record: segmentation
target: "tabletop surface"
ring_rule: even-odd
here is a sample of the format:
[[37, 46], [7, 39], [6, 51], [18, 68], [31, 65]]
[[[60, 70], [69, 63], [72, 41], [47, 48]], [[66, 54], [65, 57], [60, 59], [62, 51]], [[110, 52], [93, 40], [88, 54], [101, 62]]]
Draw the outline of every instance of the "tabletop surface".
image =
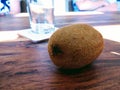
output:
[[[97, 59], [91, 64], [83, 68], [75, 70], [64, 70], [60, 69], [53, 64], [50, 59], [47, 48], [48, 42], [47, 40], [38, 43], [34, 43], [30, 41], [30, 40], [20, 36], [18, 36], [15, 40], [3, 41], [0, 42], [0, 90], [120, 90], [120, 42], [115, 41], [107, 39], [104, 39], [104, 49], [103, 51]], [[87, 23], [94, 26], [99, 25], [103, 26], [106, 25], [120, 25], [120, 12], [112, 12], [114, 13], [109, 13], [94, 15], [78, 15], [56, 16], [55, 19], [55, 24], [57, 27], [61, 27], [67, 25], [75, 23]], [[5, 31], [7, 32], [13, 30], [14, 31], [22, 29], [26, 29], [30, 27], [28, 17], [20, 17], [7, 16], [3, 17], [0, 17], [0, 33], [5, 34], [1, 32]], [[115, 32], [115, 29], [113, 29], [113, 32]], [[1, 36], [0, 39], [2, 39]]]

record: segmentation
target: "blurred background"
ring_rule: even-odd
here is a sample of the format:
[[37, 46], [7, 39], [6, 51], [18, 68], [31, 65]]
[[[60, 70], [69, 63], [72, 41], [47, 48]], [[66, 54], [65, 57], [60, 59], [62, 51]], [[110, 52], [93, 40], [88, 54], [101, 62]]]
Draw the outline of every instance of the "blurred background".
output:
[[[27, 12], [26, 7], [27, 3], [26, 5], [26, 0], [0, 0], [0, 15], [11, 14], [16, 14], [20, 13]], [[54, 10], [56, 13], [69, 12], [76, 12], [75, 8], [76, 6], [75, 7], [76, 3], [74, 2], [78, 0], [54, 0]], [[111, 1], [116, 1], [117, 9], [118, 10], [120, 11], [120, 0], [113, 0]], [[77, 11], [81, 11], [83, 10], [79, 10]], [[84, 3], [83, 6], [85, 6]], [[85, 0], [81, 0], [83, 1]]]

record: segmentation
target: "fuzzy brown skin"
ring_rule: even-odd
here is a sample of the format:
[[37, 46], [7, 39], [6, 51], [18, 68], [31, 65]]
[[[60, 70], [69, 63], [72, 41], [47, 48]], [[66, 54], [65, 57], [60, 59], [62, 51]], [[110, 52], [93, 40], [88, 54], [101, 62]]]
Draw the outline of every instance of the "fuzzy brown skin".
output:
[[91, 26], [86, 24], [74, 24], [72, 25], [63, 27], [57, 30], [50, 38], [48, 44], [48, 51], [51, 59], [55, 65], [61, 68], [68, 69], [75, 69], [83, 67], [91, 63], [92, 62], [99, 56], [103, 49], [104, 44], [102, 35], [96, 30]]

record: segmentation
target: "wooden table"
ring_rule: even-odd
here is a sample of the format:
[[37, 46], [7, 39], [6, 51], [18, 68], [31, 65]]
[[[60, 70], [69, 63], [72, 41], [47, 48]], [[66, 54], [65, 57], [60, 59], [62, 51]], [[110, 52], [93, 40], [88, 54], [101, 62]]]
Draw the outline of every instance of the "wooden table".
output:
[[[80, 69], [76, 70], [66, 71], [68, 70], [62, 70], [56, 67], [51, 61], [48, 54], [47, 47], [47, 41], [42, 42], [38, 43], [33, 43], [28, 39], [19, 36], [13, 39], [0, 42], [0, 90], [120, 90], [120, 42], [104, 39], [105, 46], [103, 51], [99, 57], [92, 64]], [[56, 16], [55, 19], [55, 25], [58, 27], [75, 23], [86, 23], [90, 24], [94, 26], [99, 25], [120, 25], [120, 12], [111, 12], [113, 13], [109, 13], [94, 15], [74, 15]], [[20, 17], [6, 16], [4, 17], [0, 17], [0, 34], [4, 31], [8, 32], [12, 30], [13, 31], [19, 30], [22, 29], [26, 29], [30, 27], [28, 17]], [[113, 32], [115, 32], [115, 29], [113, 29]], [[15, 34], [17, 33], [11, 33], [13, 34], [11, 35]], [[6, 36], [10, 34], [5, 34]]]

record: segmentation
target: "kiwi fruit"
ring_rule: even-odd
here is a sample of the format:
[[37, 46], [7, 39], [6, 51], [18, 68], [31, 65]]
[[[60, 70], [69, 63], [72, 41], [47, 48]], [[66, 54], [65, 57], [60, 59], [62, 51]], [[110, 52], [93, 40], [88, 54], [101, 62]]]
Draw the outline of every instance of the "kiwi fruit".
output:
[[74, 24], [66, 26], [60, 28], [53, 33], [48, 42], [48, 52], [51, 59], [54, 64], [59, 67], [65, 69], [77, 69], [85, 66], [93, 62], [101, 53], [104, 47], [104, 43], [103, 38], [100, 32], [99, 32], [94, 28], [90, 25], [86, 24]]

